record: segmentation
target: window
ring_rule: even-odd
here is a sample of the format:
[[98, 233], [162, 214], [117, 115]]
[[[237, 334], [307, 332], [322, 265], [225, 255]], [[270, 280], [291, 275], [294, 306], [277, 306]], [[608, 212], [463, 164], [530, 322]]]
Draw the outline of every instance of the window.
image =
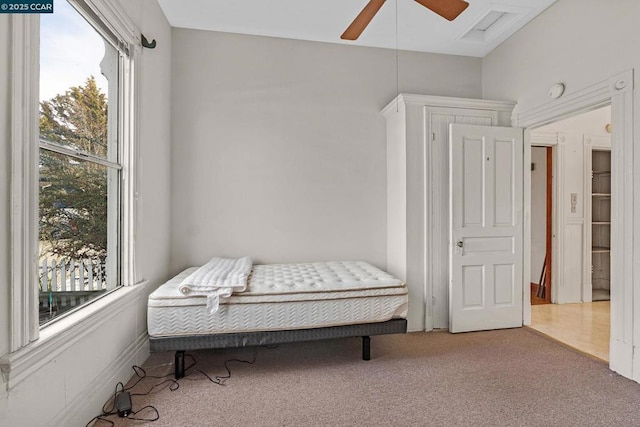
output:
[[122, 159], [119, 150], [119, 102], [122, 62], [127, 60], [126, 52], [122, 52], [90, 24], [91, 18], [86, 19], [65, 0], [57, 0], [54, 4], [54, 14], [42, 15], [40, 29], [40, 106], [39, 129], [39, 214], [38, 253], [39, 324], [43, 325], [61, 315], [121, 285], [120, 275], [121, 255], [120, 251], [122, 199]]
[[[62, 196], [77, 190], [82, 182], [61, 183], [72, 171], [95, 174], [94, 182], [106, 211], [106, 230], [101, 248], [106, 245], [105, 266], [100, 270], [92, 270], [107, 291], [113, 287], [136, 284], [134, 262], [135, 186], [134, 66], [139, 56], [140, 33], [125, 12], [118, 0], [68, 0], [69, 11], [86, 20], [80, 22], [96, 33], [101, 41], [99, 71], [94, 74], [95, 83], [104, 92], [107, 115], [107, 147], [77, 145], [72, 140], [72, 135], [55, 139], [52, 133], [39, 132], [40, 110], [39, 85], [41, 15], [33, 14], [7, 14], [10, 39], [6, 41], [10, 48], [10, 78], [9, 105], [11, 116], [9, 151], [11, 156], [10, 269], [10, 332], [9, 353], [0, 360], [4, 372], [11, 372], [8, 388], [20, 381], [56, 357], [70, 342], [90, 332], [120, 306], [120, 298], [135, 293], [134, 289], [111, 293], [97, 303], [59, 318], [64, 320], [51, 322], [51, 327], [41, 328], [39, 314], [41, 284], [37, 259], [40, 253], [40, 223], [39, 194], [41, 186], [57, 186], [59, 194], [49, 193], [49, 209], [61, 209], [56, 221], [48, 213], [44, 219], [57, 223], [56, 228], [50, 227], [52, 234], [62, 236], [78, 226], [78, 222], [95, 220], [87, 207], [80, 202], [66, 199]], [[76, 290], [88, 280], [77, 280], [78, 274], [92, 282], [86, 268], [74, 265]], [[74, 49], [73, 44], [65, 40], [53, 48], [43, 43], [42, 49]], [[56, 14], [68, 6], [63, 0], [55, 0]], [[51, 99], [58, 91], [43, 92], [43, 100]], [[56, 274], [56, 283], [69, 276], [65, 267], [65, 273]], [[98, 249], [89, 247], [84, 253], [94, 255]], [[87, 86], [87, 79], [81, 80], [75, 86]]]

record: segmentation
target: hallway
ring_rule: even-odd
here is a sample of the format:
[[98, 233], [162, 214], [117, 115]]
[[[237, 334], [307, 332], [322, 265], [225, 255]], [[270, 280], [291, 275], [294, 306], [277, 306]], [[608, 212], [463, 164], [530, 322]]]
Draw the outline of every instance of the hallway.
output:
[[591, 303], [532, 305], [531, 309], [532, 317], [531, 328], [579, 350], [608, 362], [609, 358], [610, 314], [610, 301], [599, 301]]

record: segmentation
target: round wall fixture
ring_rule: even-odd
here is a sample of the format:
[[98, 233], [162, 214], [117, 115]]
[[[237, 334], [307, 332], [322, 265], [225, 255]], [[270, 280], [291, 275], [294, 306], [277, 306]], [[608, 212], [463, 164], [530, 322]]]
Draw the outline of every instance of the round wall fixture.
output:
[[557, 99], [558, 98], [564, 93], [565, 88], [564, 84], [560, 83], [557, 83], [552, 86], [549, 90], [548, 94], [549, 98], [553, 99]]

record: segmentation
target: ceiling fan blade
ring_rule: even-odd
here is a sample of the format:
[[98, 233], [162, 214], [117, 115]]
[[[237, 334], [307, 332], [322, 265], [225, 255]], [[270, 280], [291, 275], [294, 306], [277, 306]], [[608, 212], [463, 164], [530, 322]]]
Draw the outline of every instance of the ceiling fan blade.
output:
[[356, 40], [361, 34], [385, 2], [385, 0], [370, 0], [368, 4], [363, 9], [349, 26], [341, 36], [341, 39], [350, 40]]
[[463, 0], [415, 0], [415, 1], [448, 20], [452, 21], [458, 17], [469, 5], [469, 3]]

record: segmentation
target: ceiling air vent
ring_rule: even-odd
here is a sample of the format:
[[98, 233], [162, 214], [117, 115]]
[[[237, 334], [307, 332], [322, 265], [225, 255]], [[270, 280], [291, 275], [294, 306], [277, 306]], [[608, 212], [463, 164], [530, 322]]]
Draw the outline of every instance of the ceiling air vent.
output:
[[486, 31], [492, 26], [506, 14], [506, 12], [495, 11], [491, 11], [483, 17], [474, 27], [473, 30], [482, 31]]
[[480, 20], [475, 23], [468, 31], [464, 33], [461, 39], [464, 40], [481, 42], [485, 43], [489, 43], [497, 38], [508, 29], [513, 22], [518, 18], [519, 14], [517, 13], [501, 10], [490, 10], [484, 14]]

